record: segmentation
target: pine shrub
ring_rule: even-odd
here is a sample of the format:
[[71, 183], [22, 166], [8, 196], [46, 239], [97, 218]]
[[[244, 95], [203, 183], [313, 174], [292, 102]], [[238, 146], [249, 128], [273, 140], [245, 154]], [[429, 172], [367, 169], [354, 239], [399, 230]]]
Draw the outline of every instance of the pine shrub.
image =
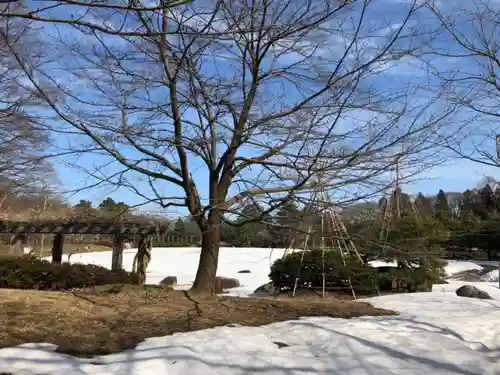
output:
[[[375, 292], [377, 287], [380, 291], [408, 292], [425, 291], [444, 277], [444, 262], [438, 259], [423, 259], [418, 266], [405, 268], [389, 267], [374, 268], [355, 259], [347, 257], [345, 266], [339, 252], [335, 250], [329, 250], [324, 252], [325, 276], [326, 288], [349, 288], [349, 278], [354, 291], [359, 294], [370, 294]], [[304, 252], [300, 251], [289, 254], [282, 259], [278, 259], [273, 263], [269, 276], [273, 285], [281, 291], [292, 290], [297, 277], [297, 289], [312, 288], [320, 288], [323, 284], [323, 253], [317, 249]], [[395, 290], [394, 285], [399, 285]]]
[[368, 292], [373, 291], [377, 282], [377, 274], [375, 269], [347, 256], [345, 265], [340, 254], [337, 250], [327, 250], [323, 253], [319, 250], [311, 250], [309, 251], [299, 251], [289, 254], [282, 259], [278, 259], [273, 263], [269, 276], [274, 286], [282, 291], [293, 289], [296, 280], [298, 277], [297, 288], [317, 288], [323, 286], [323, 265], [324, 263], [325, 281], [327, 287], [347, 287], [349, 278], [355, 290]]

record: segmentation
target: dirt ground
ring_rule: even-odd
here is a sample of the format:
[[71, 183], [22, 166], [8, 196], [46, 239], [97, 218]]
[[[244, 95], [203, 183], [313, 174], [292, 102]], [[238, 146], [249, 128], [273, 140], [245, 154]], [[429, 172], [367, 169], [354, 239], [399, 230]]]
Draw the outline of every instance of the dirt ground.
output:
[[86, 356], [108, 354], [132, 348], [146, 338], [215, 327], [230, 324], [255, 326], [293, 319], [303, 316], [326, 316], [342, 318], [349, 318], [367, 315], [376, 316], [393, 314], [393, 312], [375, 308], [368, 303], [356, 302], [331, 298], [288, 298], [283, 296], [276, 298], [193, 297], [188, 292], [176, 291], [160, 286], [127, 286], [119, 285], [98, 287], [92, 290], [81, 290], [69, 292], [47, 292], [0, 289], [0, 347], [7, 347], [29, 342], [46, 342], [58, 345], [60, 352], [77, 356]]

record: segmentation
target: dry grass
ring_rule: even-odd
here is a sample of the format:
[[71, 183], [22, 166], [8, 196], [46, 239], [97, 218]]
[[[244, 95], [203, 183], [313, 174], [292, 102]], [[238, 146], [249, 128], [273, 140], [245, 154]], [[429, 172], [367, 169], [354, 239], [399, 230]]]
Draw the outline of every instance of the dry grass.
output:
[[202, 329], [231, 324], [255, 326], [293, 319], [303, 316], [324, 316], [348, 318], [366, 315], [386, 315], [394, 312], [375, 308], [367, 303], [327, 299], [323, 300], [271, 298], [192, 297], [186, 292], [176, 291], [160, 286], [121, 286], [99, 286], [93, 290], [85, 290], [69, 292], [49, 292], [10, 290], [0, 290], [0, 324], [3, 328], [0, 332], [0, 341], [3, 347], [16, 345], [27, 342], [46, 342], [58, 345], [60, 352], [81, 356], [112, 353], [132, 348], [146, 338]]

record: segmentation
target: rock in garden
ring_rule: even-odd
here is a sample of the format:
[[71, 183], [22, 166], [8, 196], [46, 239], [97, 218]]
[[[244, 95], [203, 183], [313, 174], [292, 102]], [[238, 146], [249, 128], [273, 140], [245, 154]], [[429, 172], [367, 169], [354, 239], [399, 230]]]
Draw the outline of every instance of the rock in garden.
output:
[[160, 285], [171, 286], [176, 285], [177, 283], [177, 277], [175, 276], [166, 276], [160, 283]]
[[481, 290], [474, 286], [470, 285], [464, 285], [457, 289], [456, 292], [457, 296], [473, 298], [484, 299], [492, 299], [492, 297], [487, 293]]
[[273, 343], [278, 346], [279, 349], [286, 347], [287, 347], [291, 346], [287, 344], [282, 342], [276, 341], [273, 342]]
[[241, 270], [237, 272], [242, 274], [244, 274], [242, 273], [247, 274], [252, 272], [249, 270]]
[[272, 281], [261, 286], [254, 291], [254, 293], [267, 293], [273, 295], [277, 293], [277, 288], [273, 285]]
[[224, 290], [229, 289], [235, 288], [240, 286], [240, 283], [238, 279], [226, 277], [218, 276], [215, 279], [215, 293], [222, 293]]

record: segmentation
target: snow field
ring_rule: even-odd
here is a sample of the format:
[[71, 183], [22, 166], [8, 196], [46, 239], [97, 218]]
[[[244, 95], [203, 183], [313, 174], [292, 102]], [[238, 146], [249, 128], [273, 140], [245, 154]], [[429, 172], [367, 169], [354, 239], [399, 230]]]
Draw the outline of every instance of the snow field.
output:
[[[163, 337], [151, 338], [140, 344], [136, 349], [117, 354], [80, 359], [56, 353], [53, 344], [27, 344], [12, 348], [0, 349], [0, 372], [10, 372], [16, 375], [206, 375], [234, 375], [253, 374], [278, 375], [427, 375], [431, 374], [500, 375], [500, 290], [492, 283], [473, 283], [490, 294], [495, 300], [480, 300], [457, 297], [454, 292], [463, 282], [454, 281], [449, 284], [435, 285], [432, 293], [399, 294], [366, 299], [375, 306], [398, 311], [397, 316], [344, 319], [313, 317], [256, 327], [229, 326]], [[283, 254], [277, 250], [269, 257], [270, 249], [244, 249], [222, 248], [219, 275], [239, 278], [243, 285], [240, 289], [242, 295], [266, 282], [270, 262]], [[176, 275], [180, 283], [191, 283], [195, 274], [199, 253], [197, 249], [154, 249], [148, 283], [159, 282], [165, 275]], [[72, 260], [109, 266], [111, 261], [111, 253], [73, 255]], [[461, 262], [451, 262], [450, 273], [477, 267]], [[125, 252], [125, 267], [130, 269], [135, 250]], [[237, 274], [241, 269], [250, 269], [252, 274]]]
[[[254, 248], [243, 248], [221, 247], [219, 257], [219, 264], [217, 274], [221, 276], [238, 278], [242, 287], [231, 289], [231, 294], [243, 296], [253, 293], [255, 289], [269, 281], [270, 266], [275, 260], [282, 257], [286, 249]], [[183, 247], [179, 248], [152, 248], [152, 260], [147, 269], [146, 284], [158, 284], [167, 276], [176, 276], [178, 281], [179, 289], [187, 288], [193, 283], [197, 270], [200, 252], [200, 248]], [[72, 263], [94, 264], [111, 268], [111, 252], [90, 252], [72, 255], [70, 259]], [[137, 249], [126, 249], [123, 254], [123, 267], [130, 272]], [[251, 273], [237, 274], [241, 270], [250, 270]], [[67, 255], [63, 255], [63, 261], [67, 261]]]
[[[79, 375], [234, 375], [247, 374], [286, 375], [325, 374], [338, 375], [408, 375], [441, 374], [493, 375], [500, 373], [500, 308], [499, 301], [484, 301], [460, 298], [447, 293], [418, 293], [420, 294], [386, 296], [370, 299], [376, 306], [397, 309], [401, 315], [386, 317], [365, 317], [347, 320], [316, 317], [278, 323], [261, 327], [222, 327], [201, 331], [148, 339], [134, 350], [90, 359], [78, 359], [52, 352], [55, 348], [49, 345], [31, 344], [0, 350], [0, 369], [19, 375], [49, 374], [54, 375], [74, 374]], [[278, 343], [289, 345], [279, 349]]]
[[[219, 258], [218, 276], [237, 278], [241, 284], [240, 288], [231, 289], [231, 295], [245, 296], [253, 293], [255, 289], [269, 281], [268, 276], [271, 264], [277, 259], [283, 256], [285, 249], [279, 248], [274, 249], [266, 248], [243, 248], [221, 247]], [[200, 251], [198, 247], [152, 248], [152, 260], [148, 268], [146, 280], [147, 284], [157, 284], [167, 276], [177, 276], [179, 289], [188, 288], [192, 283], [196, 274]], [[89, 252], [89, 253], [75, 254], [70, 257], [72, 263], [94, 264], [111, 268], [111, 252]], [[482, 269], [480, 262], [460, 261], [450, 260], [445, 268], [446, 274], [451, 275], [459, 272], [476, 269]], [[130, 271], [137, 249], [125, 249], [123, 255], [123, 264], [125, 269]], [[373, 261], [369, 263], [374, 267], [389, 266], [396, 266], [396, 262]], [[498, 281], [498, 271], [493, 271], [490, 278], [483, 281]], [[242, 274], [237, 274], [241, 270], [250, 270], [252, 273]], [[67, 255], [63, 255], [63, 261], [67, 261]]]
[[445, 272], [446, 272], [448, 276], [450, 276], [456, 273], [457, 273], [470, 270], [478, 270], [482, 269], [482, 266], [476, 263], [469, 261], [447, 260], [447, 264], [445, 268]]
[[499, 280], [499, 270], [497, 269], [498, 270], [493, 270], [482, 276], [481, 275], [481, 280], [485, 282], [498, 282]]

